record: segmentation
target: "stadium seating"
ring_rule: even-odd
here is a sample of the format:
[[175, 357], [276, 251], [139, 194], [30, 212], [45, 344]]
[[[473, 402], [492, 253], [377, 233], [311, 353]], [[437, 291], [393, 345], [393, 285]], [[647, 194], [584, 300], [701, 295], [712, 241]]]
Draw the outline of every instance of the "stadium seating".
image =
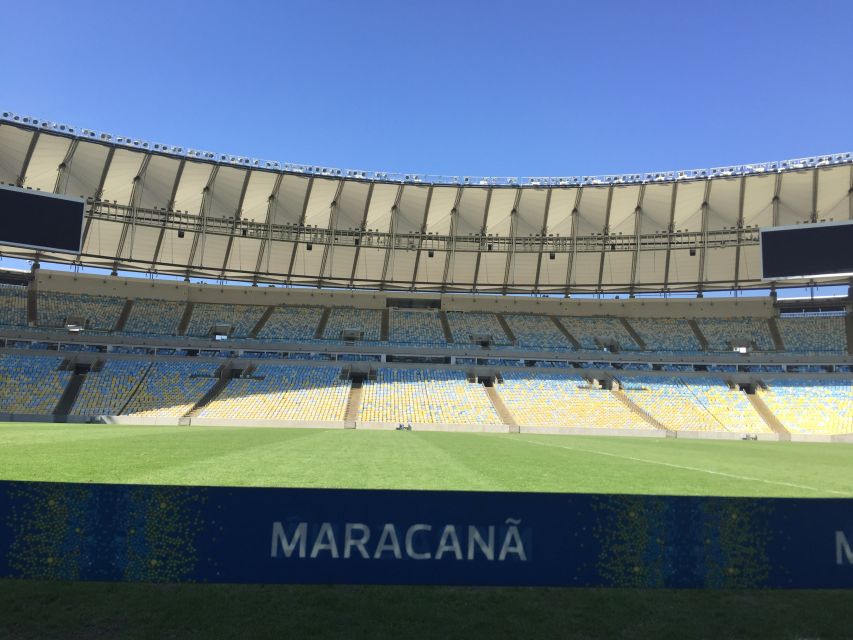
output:
[[602, 349], [595, 340], [602, 340], [606, 342], [614, 341], [623, 350], [639, 350], [639, 347], [619, 320], [611, 317], [563, 317], [559, 318], [560, 322], [579, 343], [583, 349], [598, 350]]
[[561, 350], [570, 350], [574, 348], [564, 335], [549, 317], [540, 315], [516, 314], [506, 314], [504, 317], [508, 325], [515, 336], [517, 346], [523, 348]]
[[767, 433], [769, 429], [751, 405], [743, 392], [729, 388], [723, 381], [709, 376], [701, 376], [686, 378], [667, 376], [637, 376], [620, 381], [629, 398], [650, 415], [666, 426], [677, 431], [727, 431], [741, 433]]
[[324, 338], [339, 340], [343, 331], [352, 330], [362, 332], [362, 341], [380, 341], [381, 335], [382, 311], [374, 309], [360, 309], [345, 307], [335, 307], [330, 312], [324, 332]]
[[131, 310], [124, 327], [123, 332], [129, 334], [148, 335], [177, 335], [179, 325], [185, 310], [185, 304], [181, 302], [146, 299], [136, 299], [133, 303]]
[[313, 340], [323, 313], [323, 307], [279, 306], [272, 313], [258, 334], [258, 340], [273, 340], [297, 342]]
[[808, 434], [831, 434], [853, 433], [853, 385], [849, 379], [805, 378], [796, 379], [784, 378], [764, 378], [767, 388], [758, 390], [759, 396], [779, 420], [783, 426], [793, 433]]
[[108, 331], [113, 330], [120, 316], [126, 302], [125, 298], [114, 297], [39, 291], [37, 296], [38, 312], [38, 325], [44, 327], [64, 327], [66, 319], [74, 317], [85, 319], [87, 330]]
[[26, 287], [14, 285], [0, 284], [0, 325], [11, 326], [27, 326], [27, 292]]
[[547, 370], [532, 372], [523, 371], [504, 372], [502, 384], [497, 385], [498, 393], [518, 424], [527, 426], [579, 428], [650, 429], [650, 425], [638, 415], [629, 409], [610, 392], [591, 384], [578, 375]]
[[218, 324], [224, 324], [233, 327], [230, 337], [235, 338], [247, 338], [266, 310], [265, 307], [257, 305], [200, 304], [199, 304], [194, 305], [192, 315], [185, 334], [189, 336], [196, 336], [205, 337], [210, 335], [211, 328]]
[[351, 384], [349, 380], [340, 380], [341, 369], [333, 367], [321, 367], [262, 364], [249, 377], [231, 380], [223, 391], [211, 402], [199, 412], [199, 417], [212, 418], [257, 420], [261, 419], [314, 421], [338, 421], [343, 420]]
[[214, 377], [219, 365], [212, 363], [189, 362], [177, 360], [154, 362], [138, 391], [132, 397], [124, 413], [138, 417], [180, 417], [186, 415], [199, 400], [215, 385], [217, 378]]
[[757, 350], [764, 351], [772, 351], [776, 348], [766, 319], [741, 317], [741, 318], [729, 317], [731, 318], [700, 318], [695, 321], [708, 342], [708, 348], [712, 351], [732, 351], [733, 345], [744, 343], [754, 345]]
[[437, 310], [413, 310], [392, 308], [389, 312], [389, 342], [401, 344], [426, 345], [445, 345], [446, 341]]
[[69, 371], [60, 371], [59, 367], [64, 362], [62, 358], [50, 357], [8, 355], [0, 355], [0, 412], [9, 413], [38, 414], [51, 414], [59, 401], [70, 378], [73, 374]]
[[501, 421], [490, 402], [482, 385], [468, 382], [463, 372], [452, 370], [426, 369], [394, 369], [382, 368], [377, 371], [376, 379], [364, 382], [360, 420], [367, 422], [451, 424], [500, 424]]
[[702, 346], [685, 318], [630, 318], [629, 322], [645, 344], [647, 350], [665, 352], [676, 352], [695, 353], [701, 351]]
[[74, 405], [70, 413], [74, 415], [89, 416], [108, 416], [119, 415], [122, 409], [151, 365], [149, 361], [116, 359], [106, 361], [101, 370], [88, 373]]
[[843, 315], [805, 315], [803, 316], [781, 316], [777, 321], [781, 336], [787, 351], [802, 353], [847, 353], [847, 344], [845, 328], [845, 319]]
[[470, 336], [489, 335], [494, 345], [509, 345], [511, 342], [504, 331], [496, 315], [492, 313], [478, 312], [448, 311], [446, 315], [454, 342], [458, 344], [469, 344], [473, 342]]

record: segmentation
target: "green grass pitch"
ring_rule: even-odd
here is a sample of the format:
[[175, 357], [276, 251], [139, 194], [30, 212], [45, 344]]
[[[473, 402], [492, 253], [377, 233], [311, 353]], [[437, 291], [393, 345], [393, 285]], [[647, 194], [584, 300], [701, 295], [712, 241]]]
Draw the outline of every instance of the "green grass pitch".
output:
[[[0, 423], [0, 479], [201, 485], [632, 493], [740, 496], [853, 497], [853, 445], [827, 444], [450, 433], [215, 427], [155, 427]], [[106, 584], [0, 580], [0, 638], [144, 638], [417, 637], [514, 638], [525, 637], [665, 639], [702, 638], [747, 638], [802, 639], [853, 638], [853, 612], [848, 591], [711, 591], [409, 587]]]
[[215, 427], [150, 427], [136, 426], [14, 423], [0, 425], [0, 480], [200, 485], [511, 491], [630, 493], [692, 495], [804, 497], [853, 497], [853, 446], [834, 444], [693, 440], [541, 435]]

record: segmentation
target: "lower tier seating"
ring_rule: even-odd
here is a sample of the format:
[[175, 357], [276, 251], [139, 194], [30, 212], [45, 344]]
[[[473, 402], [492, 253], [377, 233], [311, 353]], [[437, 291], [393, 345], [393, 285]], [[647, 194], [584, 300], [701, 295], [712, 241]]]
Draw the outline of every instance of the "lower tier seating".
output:
[[119, 415], [135, 389], [151, 365], [149, 361], [137, 360], [108, 360], [101, 370], [88, 373], [70, 414], [90, 417], [115, 415]]
[[186, 415], [193, 407], [217, 382], [215, 375], [220, 365], [207, 363], [172, 361], [153, 362], [147, 375], [125, 410], [125, 414], [140, 417], [180, 417]]
[[736, 389], [731, 389], [721, 380], [711, 377], [697, 377], [685, 378], [665, 376], [658, 377], [642, 376], [623, 380], [622, 385], [629, 398], [638, 406], [662, 424], [676, 431], [691, 431], [753, 433], [768, 433], [770, 430], [753, 407], [744, 393]]
[[547, 371], [538, 372], [506, 372], [503, 376], [503, 383], [497, 386], [500, 396], [518, 424], [528, 426], [627, 429], [647, 429], [652, 428], [642, 418], [623, 404], [610, 392], [588, 382], [578, 375]]
[[382, 369], [377, 371], [376, 379], [364, 382], [360, 421], [368, 422], [451, 424], [500, 424], [501, 420], [495, 411], [482, 385], [468, 382], [462, 371], [431, 369]]
[[333, 367], [274, 365], [259, 365], [250, 377], [231, 380], [223, 391], [199, 413], [199, 417], [212, 418], [258, 420], [339, 421], [343, 419], [351, 384], [350, 380], [341, 380], [341, 370]]
[[11, 355], [1, 355], [0, 360], [0, 413], [51, 414], [59, 401], [69, 380], [73, 374], [69, 371], [60, 371], [59, 368], [64, 359], [56, 357], [38, 357]]
[[853, 385], [850, 380], [826, 379], [788, 379], [766, 378], [767, 389], [758, 389], [759, 396], [780, 421], [784, 427], [793, 433], [814, 434], [831, 434], [853, 433]]

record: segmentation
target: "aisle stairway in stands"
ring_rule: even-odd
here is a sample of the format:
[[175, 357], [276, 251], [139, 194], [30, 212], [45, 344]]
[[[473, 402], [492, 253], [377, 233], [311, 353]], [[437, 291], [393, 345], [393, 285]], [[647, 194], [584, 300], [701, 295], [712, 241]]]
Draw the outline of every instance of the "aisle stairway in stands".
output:
[[495, 386], [496, 381], [484, 380], [484, 389], [496, 412], [501, 419], [502, 423], [510, 427], [510, 432], [518, 432], [519, 430], [516, 420], [503, 401]]
[[114, 331], [123, 331], [125, 328], [128, 319], [133, 308], [134, 300], [128, 299], [126, 301], [119, 317], [114, 328]]
[[763, 401], [757, 393], [747, 393], [747, 397], [758, 414], [771, 430], [778, 435], [780, 440], [787, 441], [791, 440], [791, 434]]
[[194, 308], [194, 302], [188, 302], [185, 308], [176, 333], [180, 336], [186, 335], [185, 334], [190, 322]]
[[439, 317], [444, 335], [447, 344], [452, 344], [455, 342], [452, 333], [446, 313], [443, 309], [439, 313]]
[[620, 320], [623, 326], [628, 333], [640, 348], [642, 350], [646, 350], [647, 348], [646, 344], [641, 337], [637, 332], [630, 324], [627, 319], [623, 317]]
[[548, 316], [553, 322], [558, 329], [566, 338], [572, 345], [574, 349], [579, 350], [581, 347], [580, 343], [572, 335], [559, 320], [557, 316]]
[[267, 307], [267, 308], [263, 314], [252, 329], [249, 334], [249, 338], [256, 339], [261, 330], [262, 330], [271, 316], [274, 312], [276, 308], [274, 305], [272, 305]]
[[[218, 378], [216, 383], [196, 403], [184, 416], [184, 418], [190, 418], [197, 417], [200, 412], [209, 404], [218, 397], [231, 381], [230, 372], [223, 366], [215, 374]], [[254, 366], [247, 368], [242, 374], [246, 376], [251, 375]]]
[[[54, 421], [60, 423], [66, 422], [69, 414], [79, 394], [81, 388], [86, 378], [86, 372], [76, 372], [76, 370], [69, 380], [56, 406], [53, 411]], [[63, 363], [63, 367], [73, 370], [75, 365], [68, 363]]]
[[360, 415], [363, 390], [363, 380], [359, 378], [353, 378], [348, 397], [344, 418], [345, 427], [349, 428], [353, 428]]
[[674, 431], [654, 418], [630, 399], [624, 391], [615, 384], [611, 389], [612, 394], [624, 405], [650, 425], [652, 428], [664, 431], [670, 433]]
[[708, 340], [702, 332], [696, 320], [691, 318], [692, 319], [688, 319], [688, 323], [694, 334], [696, 338], [699, 342], [701, 346], [702, 351], [708, 351], [709, 345]]
[[502, 313], [497, 313], [496, 316], [499, 323], [511, 344], [517, 344], [517, 339], [514, 333]]

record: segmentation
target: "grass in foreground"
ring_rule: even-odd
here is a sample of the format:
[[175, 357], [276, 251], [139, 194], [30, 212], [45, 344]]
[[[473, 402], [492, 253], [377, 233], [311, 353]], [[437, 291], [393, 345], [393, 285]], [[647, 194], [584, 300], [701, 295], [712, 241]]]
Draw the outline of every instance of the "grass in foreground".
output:
[[507, 435], [461, 433], [213, 427], [161, 427], [0, 423], [0, 479], [48, 481], [200, 485], [571, 492], [741, 496], [816, 497], [853, 497], [853, 446], [838, 444], [683, 440], [606, 437]]
[[405, 638], [599, 638], [657, 640], [755, 638], [824, 640], [853, 637], [853, 618], [848, 591], [713, 591], [531, 589], [513, 588], [391, 587], [103, 584], [0, 580], [0, 637], [21, 639], [40, 638], [284, 638], [288, 637]]

